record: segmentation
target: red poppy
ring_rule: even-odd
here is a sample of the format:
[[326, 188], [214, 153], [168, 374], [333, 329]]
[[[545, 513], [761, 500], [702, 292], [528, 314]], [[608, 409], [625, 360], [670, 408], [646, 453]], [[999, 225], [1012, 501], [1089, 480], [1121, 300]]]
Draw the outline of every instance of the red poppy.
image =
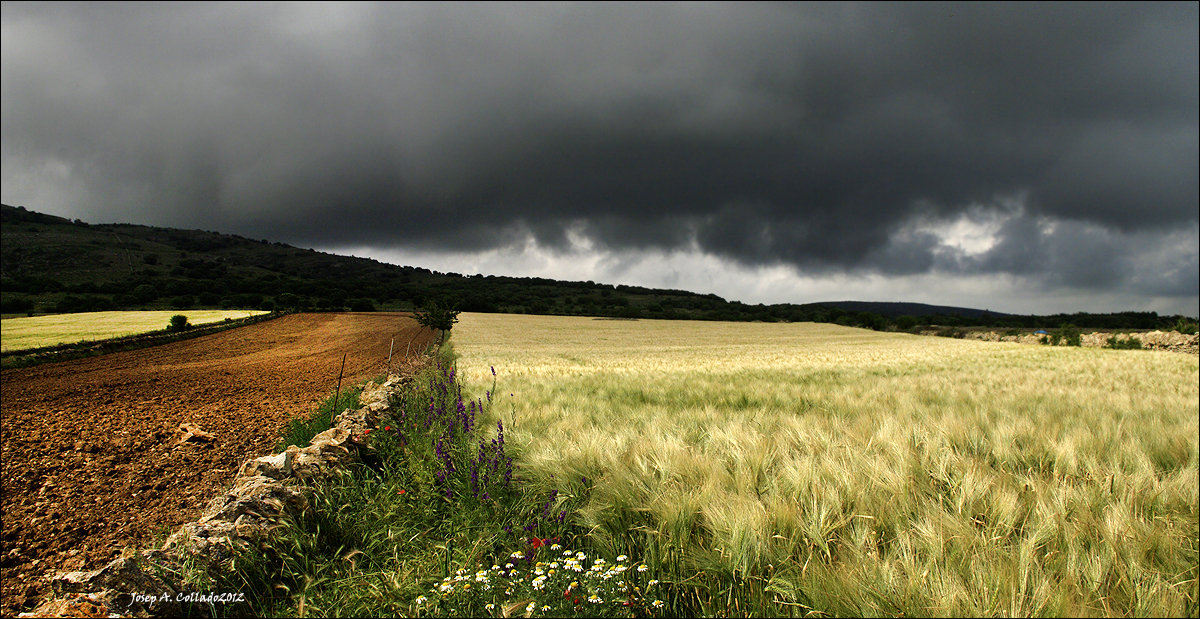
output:
[[385, 426], [384, 430], [386, 431], [390, 431], [391, 430], [390, 426]]
[[401, 490], [398, 490], [398, 494], [402, 495], [406, 493], [407, 492], [403, 489], [399, 489]]
[[543, 541], [539, 538], [534, 537], [530, 543], [534, 549], [539, 548], [544, 545]]

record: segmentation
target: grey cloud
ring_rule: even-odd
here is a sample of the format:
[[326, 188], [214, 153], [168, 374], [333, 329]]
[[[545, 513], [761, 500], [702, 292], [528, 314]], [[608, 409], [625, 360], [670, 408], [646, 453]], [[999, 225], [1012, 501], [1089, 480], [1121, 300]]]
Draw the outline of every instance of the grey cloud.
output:
[[[531, 234], [541, 246], [564, 249], [579, 235], [605, 249], [671, 249], [693, 247], [747, 265], [789, 264], [808, 272], [869, 271], [895, 275], [947, 269], [959, 272], [1029, 274], [1060, 268], [1062, 285], [1100, 287], [1137, 281], [1134, 247], [1114, 240], [1195, 227], [1198, 200], [1198, 20], [1196, 4], [640, 5], [11, 5], [3, 4], [3, 142], [5, 203], [21, 203], [33, 170], [63, 163], [78, 202], [53, 206], [93, 221], [124, 220], [222, 230], [324, 247], [356, 244], [478, 250], [519, 243]], [[952, 219], [977, 205], [1024, 194], [1027, 216], [1011, 218], [998, 246], [982, 258], [953, 257], [932, 234], [901, 234], [918, 217]], [[1038, 217], [1064, 222], [1088, 233], [1044, 235]], [[1186, 247], [1172, 254], [1186, 265]]]
[[1080, 137], [1045, 173], [1039, 197], [1046, 210], [1074, 219], [1099, 221], [1127, 229], [1174, 224], [1186, 219], [1185, 204], [1200, 204], [1200, 182], [1196, 173], [1200, 166], [1200, 136], [1196, 126], [1165, 129], [1159, 127], [1139, 128], [1123, 122], [1112, 126], [1096, 127]]
[[1122, 290], [1131, 295], [1194, 297], [1200, 289], [1200, 272], [1197, 267], [1200, 250], [1200, 228], [1194, 223], [1165, 234], [1153, 231], [1127, 232], [1074, 221], [1049, 221], [1021, 212], [1011, 213], [997, 233], [995, 246], [980, 255], [966, 256], [951, 251], [937, 257], [934, 266], [941, 272], [952, 274], [975, 274], [1006, 273], [1027, 278], [1049, 289], [1066, 288], [1081, 290]]

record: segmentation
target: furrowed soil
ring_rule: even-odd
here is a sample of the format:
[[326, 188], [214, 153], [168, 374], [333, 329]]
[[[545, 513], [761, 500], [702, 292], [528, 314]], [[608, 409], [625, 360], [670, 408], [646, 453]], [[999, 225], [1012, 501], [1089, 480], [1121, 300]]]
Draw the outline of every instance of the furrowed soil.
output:
[[[385, 374], [390, 341], [395, 340], [393, 370], [403, 363], [409, 343], [415, 352], [432, 340], [434, 334], [403, 313], [337, 313], [292, 315], [199, 338], [156, 347], [2, 372], [0, 419], [2, 532], [0, 543], [0, 612], [7, 617], [32, 607], [48, 593], [47, 572], [99, 568], [127, 547], [144, 548], [197, 517], [211, 498], [230, 485], [244, 460], [272, 452], [288, 420], [309, 415], [335, 387], [344, 352], [346, 356], [343, 387]], [[211, 442], [178, 442], [183, 422], [216, 436]]]

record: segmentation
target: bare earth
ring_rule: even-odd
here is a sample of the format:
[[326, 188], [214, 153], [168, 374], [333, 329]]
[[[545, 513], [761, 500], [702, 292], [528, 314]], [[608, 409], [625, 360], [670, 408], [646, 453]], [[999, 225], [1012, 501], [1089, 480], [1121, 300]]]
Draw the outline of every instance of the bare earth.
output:
[[[347, 353], [343, 386], [384, 374], [391, 340], [395, 339], [394, 367], [403, 362], [408, 345], [417, 351], [434, 337], [405, 314], [388, 313], [299, 314], [164, 346], [3, 372], [0, 411], [0, 522], [0, 612], [7, 617], [32, 607], [48, 590], [44, 576], [48, 571], [95, 569], [118, 555], [124, 546], [143, 547], [198, 516], [206, 502], [231, 481], [244, 460], [271, 452], [287, 420], [310, 414], [336, 385], [343, 353]], [[179, 424], [190, 423], [216, 436], [212, 443], [177, 443]]]

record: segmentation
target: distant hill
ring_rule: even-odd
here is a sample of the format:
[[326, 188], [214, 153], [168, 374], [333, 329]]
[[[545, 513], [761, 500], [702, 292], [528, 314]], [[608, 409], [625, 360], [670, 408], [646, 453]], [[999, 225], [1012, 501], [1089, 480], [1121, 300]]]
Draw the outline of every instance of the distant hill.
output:
[[372, 259], [335, 255], [269, 241], [207, 231], [163, 228], [131, 224], [91, 224], [0, 204], [0, 297], [4, 314], [55, 313], [119, 309], [256, 308], [282, 310], [329, 311], [411, 310], [438, 299], [465, 311], [633, 318], [741, 321], [831, 322], [880, 330], [916, 328], [929, 325], [1051, 328], [1070, 323], [1082, 327], [1135, 328], [1170, 328], [1178, 317], [1161, 317], [1151, 311], [1101, 315], [1013, 316], [983, 310], [908, 303], [838, 302], [834, 303], [751, 305], [709, 294], [579, 281], [442, 273], [419, 267], [385, 264]]
[[819, 304], [828, 307], [833, 307], [852, 312], [870, 312], [893, 318], [906, 315], [916, 317], [939, 315], [951, 316], [956, 315], [969, 318], [998, 317], [1008, 317], [1012, 315], [993, 311], [949, 306], [938, 306], [919, 303], [894, 302], [837, 301], [839, 302], [823, 302]]

